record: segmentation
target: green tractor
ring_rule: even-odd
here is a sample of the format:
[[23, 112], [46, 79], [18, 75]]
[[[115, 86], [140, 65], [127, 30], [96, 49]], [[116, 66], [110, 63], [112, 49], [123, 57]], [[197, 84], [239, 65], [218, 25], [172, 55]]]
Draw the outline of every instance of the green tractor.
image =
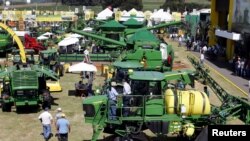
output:
[[[0, 71], [0, 78], [2, 78], [3, 88], [1, 95], [1, 103], [3, 111], [11, 111], [11, 106], [16, 106], [17, 111], [23, 107], [33, 107], [33, 106], [37, 107], [41, 104], [43, 104], [47, 101], [42, 100], [43, 94], [42, 96], [44, 90], [48, 90], [47, 87], [48, 85], [46, 81], [48, 78], [52, 78], [55, 80], [59, 79], [57, 74], [51, 70], [44, 67], [35, 63], [34, 56], [31, 51], [30, 54], [25, 54], [28, 52], [24, 50], [24, 46], [21, 41], [19, 37], [8, 27], [2, 23], [0, 23], [0, 26], [5, 29], [9, 33], [10, 33], [17, 44], [19, 48], [19, 52], [15, 54], [13, 58], [14, 62], [13, 61], [13, 66], [6, 67]], [[48, 94], [48, 91], [45, 93]]]
[[[155, 71], [134, 71], [129, 76], [129, 84], [130, 84], [132, 93], [126, 96], [122, 94], [118, 96], [116, 105], [112, 105], [106, 93], [99, 95], [86, 98], [83, 102], [83, 108], [85, 115], [85, 122], [92, 124], [93, 132], [92, 141], [96, 141], [101, 132], [115, 135], [115, 140], [123, 141], [128, 140], [147, 140], [145, 137], [139, 138], [143, 131], [148, 129], [157, 135], [165, 135], [169, 133], [175, 134], [189, 138], [196, 136], [196, 131], [201, 129], [207, 124], [207, 120], [210, 114], [211, 109], [209, 99], [205, 93], [193, 90], [180, 89], [176, 89], [170, 82], [181, 78], [185, 84], [194, 84], [192, 72], [187, 71], [171, 72], [163, 73]], [[119, 84], [115, 87], [119, 94], [123, 91], [123, 86]], [[116, 110], [115, 116], [110, 114], [112, 106], [115, 106]], [[129, 103], [125, 108], [124, 99], [129, 98]], [[125, 112], [129, 114], [124, 114]]]
[[30, 66], [17, 65], [10, 67], [6, 68], [0, 72], [0, 77], [2, 78], [3, 88], [1, 94], [2, 111], [5, 112], [10, 112], [12, 106], [15, 106], [17, 111], [18, 111], [24, 107], [34, 107], [38, 108], [40, 104], [43, 104], [43, 96], [42, 94], [45, 89], [46, 91], [46, 79], [48, 76], [53, 78], [54, 79], [58, 79], [56, 74], [40, 66], [34, 65]]
[[8, 34], [2, 31], [0, 31], [0, 52], [6, 53], [5, 52], [12, 49], [11, 46], [12, 44], [13, 46], [13, 41], [11, 40], [11, 36]]
[[57, 73], [58, 73], [59, 76], [63, 76], [64, 75], [64, 71], [63, 66], [64, 65], [60, 64], [59, 55], [56, 49], [50, 48], [46, 50], [40, 52], [39, 57], [39, 61], [40, 65], [44, 66], [51, 70], [52, 70]]

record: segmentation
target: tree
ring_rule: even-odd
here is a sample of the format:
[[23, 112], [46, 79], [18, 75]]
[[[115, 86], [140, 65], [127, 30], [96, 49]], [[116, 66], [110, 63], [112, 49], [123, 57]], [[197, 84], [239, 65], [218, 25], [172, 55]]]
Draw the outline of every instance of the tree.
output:
[[105, 8], [109, 6], [111, 6], [113, 8], [120, 8], [122, 10], [129, 10], [133, 8], [137, 9], [138, 10], [142, 10], [143, 7], [142, 0], [103, 0], [102, 6], [104, 7], [102, 8]]

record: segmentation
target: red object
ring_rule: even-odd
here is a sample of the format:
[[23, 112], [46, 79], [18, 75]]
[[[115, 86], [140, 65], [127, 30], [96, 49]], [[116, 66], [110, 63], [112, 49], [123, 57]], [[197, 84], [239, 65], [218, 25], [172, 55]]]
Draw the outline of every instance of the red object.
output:
[[172, 62], [172, 59], [171, 55], [168, 55], [167, 61], [170, 66]]
[[32, 49], [37, 53], [41, 50], [45, 50], [46, 48], [44, 46], [43, 47], [41, 43], [37, 42], [37, 40], [36, 39], [32, 37], [27, 34], [26, 33], [24, 37], [25, 41], [25, 44], [24, 42], [25, 49]]

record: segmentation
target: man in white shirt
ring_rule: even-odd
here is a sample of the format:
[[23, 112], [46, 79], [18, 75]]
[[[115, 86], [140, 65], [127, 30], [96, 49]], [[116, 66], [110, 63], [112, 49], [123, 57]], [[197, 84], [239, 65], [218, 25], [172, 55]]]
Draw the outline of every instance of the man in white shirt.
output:
[[53, 121], [53, 117], [52, 116], [48, 111], [49, 109], [46, 107], [44, 112], [40, 114], [38, 118], [41, 122], [43, 127], [43, 134], [45, 141], [48, 141], [53, 134], [52, 135], [51, 129], [51, 125]]
[[91, 62], [89, 54], [89, 48], [86, 48], [84, 51], [84, 62], [90, 64]]
[[205, 60], [204, 53], [202, 51], [200, 57], [200, 63], [202, 67], [204, 64], [204, 58]]
[[203, 53], [205, 54], [208, 49], [206, 45], [207, 44], [205, 44], [202, 49]]
[[123, 84], [123, 95], [124, 95], [123, 99], [123, 103], [124, 107], [123, 110], [123, 114], [124, 116], [128, 116], [129, 112], [129, 108], [128, 108], [131, 97], [129, 96], [131, 93], [131, 88], [126, 79], [124, 79], [122, 80]]

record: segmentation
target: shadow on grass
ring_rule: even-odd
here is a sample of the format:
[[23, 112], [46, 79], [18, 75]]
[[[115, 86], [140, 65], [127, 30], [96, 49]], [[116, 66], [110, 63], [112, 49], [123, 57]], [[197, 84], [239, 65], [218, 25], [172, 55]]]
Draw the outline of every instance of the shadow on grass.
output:
[[76, 96], [76, 91], [74, 90], [68, 90], [68, 96]]
[[23, 106], [21, 107], [16, 107], [15, 110], [16, 108], [16, 113], [19, 114], [25, 114], [38, 113], [43, 110], [42, 109], [40, 106]]

